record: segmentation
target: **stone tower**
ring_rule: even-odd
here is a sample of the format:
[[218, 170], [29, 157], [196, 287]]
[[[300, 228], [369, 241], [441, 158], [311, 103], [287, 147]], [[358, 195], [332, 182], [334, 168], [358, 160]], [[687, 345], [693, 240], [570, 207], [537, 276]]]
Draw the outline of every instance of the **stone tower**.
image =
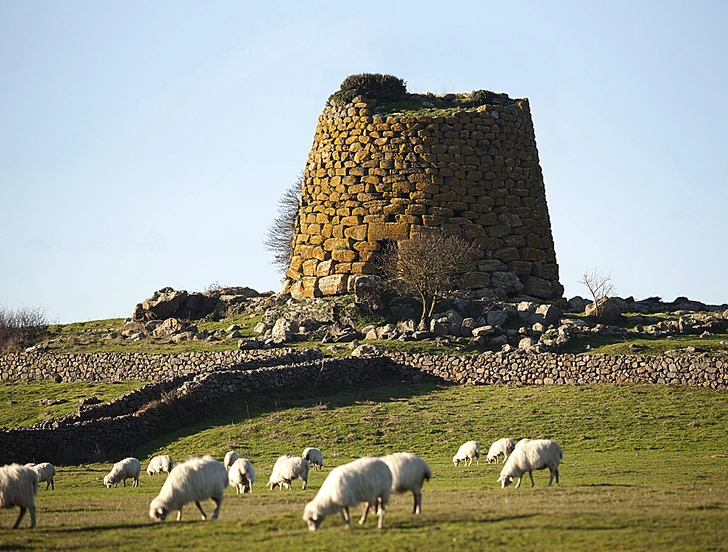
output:
[[292, 259], [283, 288], [297, 298], [336, 295], [352, 292], [356, 277], [377, 273], [371, 256], [388, 240], [407, 240], [425, 227], [438, 227], [446, 232], [457, 233], [483, 246], [483, 256], [477, 263], [477, 271], [467, 274], [462, 286], [473, 290], [477, 296], [510, 299], [525, 295], [544, 300], [561, 298], [562, 292], [544, 189], [528, 99], [514, 100], [500, 94], [499, 101], [469, 109], [458, 108], [446, 116], [412, 116], [376, 114], [375, 101], [358, 97], [345, 106], [327, 105], [320, 116], [305, 170]]

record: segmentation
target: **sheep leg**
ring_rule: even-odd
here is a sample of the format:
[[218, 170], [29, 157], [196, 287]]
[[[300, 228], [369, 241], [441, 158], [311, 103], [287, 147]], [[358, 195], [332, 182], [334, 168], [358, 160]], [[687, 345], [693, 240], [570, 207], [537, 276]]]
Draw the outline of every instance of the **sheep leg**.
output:
[[532, 475], [532, 471], [530, 471], [528, 472], [531, 482], [531, 487], [535, 486], [535, 483]]
[[420, 514], [421, 512], [421, 503], [422, 497], [421, 492], [417, 492], [413, 491], [414, 501], [414, 505], [413, 514]]
[[343, 521], [345, 525], [345, 528], [350, 529], [350, 513], [348, 507], [343, 507], [341, 510], [341, 514]]
[[307, 479], [304, 479], [303, 481], [302, 490], [305, 490], [307, 486]]
[[379, 504], [378, 505], [378, 513], [379, 517], [378, 522], [378, 529], [382, 529], [383, 527], [384, 516], [386, 512], [380, 496], [378, 499]]
[[207, 519], [207, 516], [200, 504], [199, 500], [194, 502], [196, 503], [195, 504], [200, 511], [202, 515], [202, 519], [205, 520]]
[[138, 478], [134, 478], [134, 482], [133, 485], [134, 487], [138, 487], [139, 486], [139, 482]]
[[123, 479], [123, 486], [126, 487], [126, 479]]
[[371, 503], [367, 502], [364, 502], [364, 507], [362, 516], [359, 521], [359, 525], [363, 525], [366, 521], [370, 507], [371, 507]]
[[520, 486], [522, 481], [522, 477], [519, 477], [518, 480], [517, 485], [516, 483], [515, 487], [517, 490]]
[[26, 512], [27, 508], [21, 506], [19, 515], [15, 523], [12, 528], [15, 529], [18, 527], [24, 516]]
[[212, 515], [212, 519], [217, 519], [221, 505], [222, 501], [222, 498], [211, 497], [211, 500], [215, 503], [216, 507]]
[[46, 482], [47, 484], [45, 490], [47, 491], [51, 485], [51, 481], [53, 480], [50, 480]]

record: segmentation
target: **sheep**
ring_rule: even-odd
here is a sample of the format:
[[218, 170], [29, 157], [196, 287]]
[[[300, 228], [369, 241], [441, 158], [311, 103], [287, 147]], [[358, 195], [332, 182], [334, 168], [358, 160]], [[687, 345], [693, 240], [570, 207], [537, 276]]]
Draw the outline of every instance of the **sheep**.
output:
[[118, 462], [114, 465], [109, 473], [103, 478], [103, 483], [107, 488], [116, 487], [119, 481], [123, 481], [124, 487], [126, 487], [126, 479], [130, 478], [134, 480], [132, 486], [139, 487], [139, 478], [141, 470], [141, 464], [139, 460], [135, 458], [129, 457]]
[[461, 461], [467, 466], [471, 466], [473, 458], [477, 459], [475, 464], [479, 465], [480, 449], [480, 445], [477, 441], [471, 440], [461, 445], [458, 451], [453, 458], [453, 464], [457, 467]]
[[17, 464], [11, 464], [0, 467], [0, 508], [10, 508], [16, 506], [20, 507], [20, 512], [12, 529], [17, 529], [27, 510], [30, 510], [30, 528], [35, 527], [36, 521], [36, 510], [34, 501], [39, 489], [39, 482], [37, 473], [31, 468]]
[[153, 457], [150, 461], [147, 470], [146, 470], [149, 476], [152, 476], [158, 473], [162, 473], [163, 472], [169, 474], [174, 465], [172, 458], [168, 455], [159, 455]]
[[528, 472], [531, 480], [531, 487], [535, 486], [531, 471], [549, 468], [550, 472], [550, 479], [548, 485], [549, 487], [555, 478], [557, 485], [559, 481], [559, 463], [563, 456], [562, 448], [555, 442], [545, 439], [520, 441], [507, 461], [501, 471], [498, 481], [502, 483], [503, 489], [516, 479], [519, 479], [515, 487], [519, 489], [523, 474]]
[[149, 517], [157, 521], [163, 522], [171, 511], [178, 511], [177, 520], [181, 521], [183, 505], [193, 501], [202, 514], [202, 519], [206, 520], [207, 516], [200, 504], [200, 500], [211, 499], [216, 506], [211, 519], [217, 519], [225, 490], [228, 486], [228, 474], [223, 464], [211, 456], [207, 455], [202, 458], [194, 457], [175, 465], [162, 487], [158, 495], [150, 502]]
[[431, 469], [426, 462], [414, 454], [402, 452], [382, 456], [381, 460], [389, 467], [392, 474], [392, 492], [397, 493], [403, 493], [411, 490], [414, 497], [414, 503], [413, 514], [420, 514], [421, 510], [422, 496], [421, 489], [425, 480], [429, 480], [432, 475]]
[[291, 480], [298, 478], [303, 480], [302, 490], [306, 490], [308, 476], [310, 465], [307, 459], [295, 457], [284, 455], [277, 459], [267, 485], [272, 490], [278, 485], [280, 489], [284, 487], [292, 489]]
[[321, 450], [311, 447], [305, 448], [302, 454], [302, 458], [305, 458], [316, 470], [321, 470], [323, 466], [323, 458]]
[[246, 491], [252, 494], [252, 486], [255, 481], [255, 471], [249, 460], [242, 458], [238, 458], [233, 464], [228, 471], [228, 477], [230, 486], [235, 486], [238, 494], [244, 494]]
[[237, 452], [233, 451], [229, 451], [225, 454], [224, 461], [225, 470], [229, 470], [236, 460], [240, 459], [241, 457]]
[[515, 449], [515, 444], [513, 440], [509, 438], [502, 438], [492, 443], [490, 447], [486, 459], [487, 463], [498, 463], [500, 455], [503, 454], [503, 463], [505, 463], [509, 454]]
[[358, 524], [363, 524], [366, 520], [369, 509], [375, 505], [379, 517], [378, 528], [382, 529], [385, 508], [389, 501], [392, 488], [392, 473], [386, 463], [379, 458], [365, 457], [333, 469], [326, 478], [316, 496], [304, 507], [303, 520], [307, 523], [309, 531], [316, 531], [327, 516], [335, 513], [340, 512], [346, 528], [350, 528], [350, 517], [349, 508], [364, 502], [364, 512]]
[[49, 463], [45, 462], [40, 464], [28, 463], [24, 466], [34, 470], [38, 476], [39, 483], [46, 482], [47, 484], [45, 490], [48, 490], [49, 486], [54, 491], [54, 478], [56, 471], [55, 467]]

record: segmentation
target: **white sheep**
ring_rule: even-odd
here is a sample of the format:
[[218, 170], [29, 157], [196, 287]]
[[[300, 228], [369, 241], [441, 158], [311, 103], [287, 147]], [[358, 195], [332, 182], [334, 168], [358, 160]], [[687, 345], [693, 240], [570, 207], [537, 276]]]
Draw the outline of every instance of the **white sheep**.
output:
[[510, 453], [514, 450], [515, 446], [513, 439], [507, 438], [501, 438], [491, 444], [486, 459], [487, 463], [498, 463], [500, 455], [503, 455], [503, 463], [505, 463]]
[[241, 457], [237, 452], [233, 451], [228, 451], [225, 455], [223, 464], [228, 471], [236, 460], [240, 459]]
[[298, 478], [303, 480], [303, 484], [302, 489], [305, 490], [307, 486], [307, 482], [310, 465], [306, 459], [298, 457], [293, 457], [285, 455], [279, 457], [274, 465], [273, 470], [267, 485], [272, 490], [278, 485], [280, 489], [284, 487], [292, 489], [291, 481]]
[[17, 506], [20, 508], [20, 512], [12, 529], [17, 529], [27, 510], [30, 510], [30, 527], [33, 528], [36, 523], [36, 509], [34, 503], [35, 496], [37, 495], [39, 488], [38, 476], [34, 470], [28, 467], [17, 464], [11, 464], [0, 467], [0, 508], [9, 508]]
[[116, 487], [119, 481], [123, 481], [124, 488], [126, 485], [126, 478], [133, 479], [133, 483], [132, 486], [139, 487], [139, 478], [141, 471], [141, 463], [137, 458], [128, 457], [116, 463], [108, 474], [104, 477], [103, 482], [107, 488]]
[[389, 467], [392, 474], [392, 492], [397, 493], [403, 493], [411, 490], [414, 497], [414, 503], [413, 514], [421, 514], [422, 495], [421, 491], [424, 481], [430, 479], [432, 475], [431, 469], [426, 462], [414, 454], [402, 452], [382, 456], [381, 459]]
[[349, 508], [364, 502], [364, 512], [358, 524], [363, 524], [366, 520], [369, 509], [375, 505], [379, 517], [378, 528], [382, 529], [385, 508], [389, 501], [392, 487], [392, 473], [386, 463], [379, 458], [365, 457], [333, 469], [326, 478], [316, 496], [304, 507], [303, 520], [307, 523], [309, 531], [316, 531], [326, 517], [337, 512], [341, 513], [346, 528], [350, 528], [350, 517]]
[[152, 476], [158, 473], [162, 473], [163, 472], [169, 474], [174, 465], [173, 459], [168, 455], [159, 455], [153, 457], [150, 461], [147, 470], [146, 470], [149, 476]]
[[555, 478], [557, 485], [559, 481], [559, 472], [558, 467], [563, 455], [562, 449], [556, 442], [545, 439], [520, 441], [507, 461], [501, 471], [498, 481], [502, 483], [503, 489], [516, 479], [519, 479], [515, 487], [519, 489], [523, 474], [527, 472], [531, 480], [531, 486], [535, 486], [531, 471], [549, 468], [550, 472], [550, 479], [548, 485], [550, 486]]
[[304, 450], [302, 454], [302, 458], [305, 458], [316, 470], [321, 470], [323, 466], [323, 460], [322, 451], [317, 448], [309, 447]]
[[228, 474], [223, 464], [211, 456], [207, 455], [202, 458], [191, 458], [174, 466], [158, 495], [150, 504], [149, 516], [156, 521], [165, 521], [170, 511], [178, 511], [177, 520], [181, 521], [183, 505], [193, 501], [201, 513], [203, 521], [208, 518], [200, 504], [201, 500], [211, 499], [216, 505], [212, 518], [217, 519], [224, 496], [224, 492], [228, 485]]
[[246, 491], [252, 494], [252, 486], [255, 481], [256, 474], [254, 469], [249, 460], [242, 458], [238, 458], [232, 465], [228, 471], [228, 478], [230, 486], [234, 486], [237, 490], [237, 494], [244, 494]]
[[49, 486], [54, 491], [54, 478], [56, 471], [55, 467], [49, 463], [45, 462], [40, 464], [28, 463], [24, 466], [34, 470], [38, 476], [39, 483], [46, 482], [47, 484], [45, 490], [48, 490]]
[[461, 445], [458, 451], [453, 458], [453, 464], [457, 467], [461, 461], [467, 466], [471, 465], [474, 458], [476, 460], [476, 464], [479, 465], [480, 449], [480, 445], [477, 441], [471, 440]]

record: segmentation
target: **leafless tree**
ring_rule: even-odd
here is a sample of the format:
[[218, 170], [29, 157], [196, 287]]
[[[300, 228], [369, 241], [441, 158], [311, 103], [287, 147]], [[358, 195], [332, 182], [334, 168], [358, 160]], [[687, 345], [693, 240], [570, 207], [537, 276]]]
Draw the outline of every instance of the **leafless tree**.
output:
[[616, 289], [612, 282], [611, 274], [605, 274], [600, 268], [596, 267], [586, 271], [578, 282], [586, 287], [592, 297], [593, 305], [597, 314], [596, 318], [600, 320], [604, 307], [605, 299], [616, 294]]
[[293, 256], [294, 241], [303, 184], [303, 173], [301, 173], [294, 184], [286, 190], [278, 201], [276, 216], [266, 231], [266, 235], [263, 241], [265, 248], [273, 253], [273, 258], [271, 262], [281, 273], [285, 273], [289, 266]]
[[0, 308], [0, 352], [7, 352], [18, 351], [32, 345], [47, 334], [48, 322], [43, 308], [30, 308], [24, 307], [14, 311]]
[[472, 269], [474, 263], [482, 254], [480, 247], [459, 236], [444, 234], [440, 232], [426, 232], [407, 240], [385, 246], [374, 258], [382, 278], [418, 296], [422, 306], [420, 327], [427, 327], [437, 301], [449, 290], [456, 289], [461, 277]]

